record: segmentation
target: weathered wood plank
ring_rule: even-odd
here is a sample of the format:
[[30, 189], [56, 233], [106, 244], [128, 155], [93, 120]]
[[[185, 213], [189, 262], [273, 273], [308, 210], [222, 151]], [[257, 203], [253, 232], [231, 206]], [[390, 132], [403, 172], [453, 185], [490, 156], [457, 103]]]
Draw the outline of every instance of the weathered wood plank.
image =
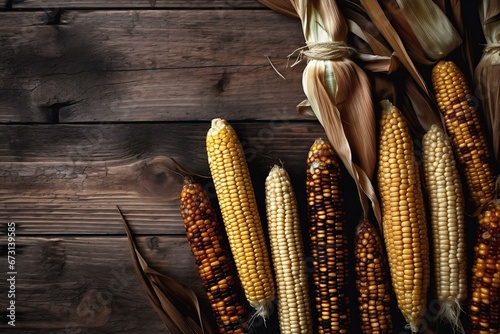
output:
[[[113, 73], [117, 82], [109, 85], [93, 84], [87, 87], [77, 96], [68, 96], [71, 105], [59, 108], [59, 122], [64, 123], [73, 122], [126, 121], [205, 120], [224, 114], [229, 120], [267, 119], [282, 108], [291, 119], [302, 119], [295, 110], [295, 105], [303, 99], [301, 92], [301, 78], [296, 76], [284, 84], [282, 79], [267, 66], [260, 67], [238, 67], [199, 69], [167, 70]], [[54, 77], [56, 81], [61, 78], [56, 87], [50, 87], [46, 92], [44, 87], [40, 88], [42, 96], [52, 96], [53, 89], [63, 89], [64, 85], [82, 81], [76, 75], [76, 81], [68, 81], [62, 77]], [[43, 105], [46, 101], [37, 101]], [[74, 91], [81, 91], [76, 86]], [[67, 103], [63, 100], [58, 103]]]
[[250, 8], [264, 8], [257, 0], [192, 0], [188, 1], [182, 0], [120, 0], [110, 1], [88, 0], [13, 0], [13, 8], [19, 9], [23, 8], [38, 9], [69, 8], [89, 8], [96, 9], [119, 8], [149, 8], [153, 9], [168, 8], [203, 8], [214, 9], [223, 8], [227, 9]]
[[[139, 283], [131, 262], [128, 243], [125, 237], [73, 237], [55, 238], [17, 237], [16, 242], [17, 251], [16, 258], [15, 293], [16, 320], [15, 332], [36, 333], [167, 333], [167, 330], [151, 306]], [[138, 237], [137, 241], [143, 255], [151, 267], [163, 274], [180, 281], [194, 289], [202, 304], [204, 312], [212, 319], [192, 255], [185, 237], [151, 236], [153, 237]], [[10, 333], [5, 314], [9, 300], [5, 289], [0, 296], [0, 306], [2, 317], [0, 328], [1, 333]], [[7, 256], [0, 256], [0, 267], [7, 268]], [[2, 283], [2, 289], [6, 286]]]
[[[287, 55], [303, 43], [303, 39], [299, 22], [270, 11], [182, 10], [134, 11], [71, 11], [63, 13], [64, 25], [45, 25], [44, 12], [9, 12], [0, 14], [0, 58], [0, 122], [44, 122], [149, 121], [207, 119], [223, 109], [232, 111], [232, 119], [266, 119], [271, 111], [282, 108], [291, 109], [304, 98], [301, 86], [301, 65], [295, 68], [287, 68]], [[267, 56], [288, 79], [284, 80], [274, 71]], [[290, 118], [300, 118], [295, 112], [289, 112]]]
[[[172, 165], [166, 157], [171, 157], [197, 174], [209, 176], [205, 150], [205, 138], [210, 122], [193, 123], [133, 124], [71, 125], [42, 125], [32, 126], [18, 125], [0, 126], [0, 209], [3, 218], [17, 222], [23, 234], [115, 234], [123, 232], [115, 207], [119, 205], [139, 234], [180, 234], [184, 233], [178, 210], [178, 196], [181, 184], [180, 177], [171, 171]], [[246, 151], [256, 189], [262, 204], [264, 179], [273, 164], [283, 162], [295, 181], [298, 195], [302, 195], [305, 176], [303, 170], [308, 149], [316, 137], [324, 136], [323, 128], [316, 121], [306, 122], [290, 122], [278, 116], [272, 121], [233, 123]], [[215, 196], [213, 187], [208, 179], [202, 179], [210, 195]]]

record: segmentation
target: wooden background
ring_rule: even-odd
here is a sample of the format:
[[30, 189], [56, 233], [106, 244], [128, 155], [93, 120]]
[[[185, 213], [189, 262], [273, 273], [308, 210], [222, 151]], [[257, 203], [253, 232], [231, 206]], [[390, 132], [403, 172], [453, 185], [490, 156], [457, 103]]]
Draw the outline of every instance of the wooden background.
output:
[[[212, 118], [223, 117], [233, 124], [246, 150], [260, 207], [263, 213], [263, 182], [272, 164], [283, 162], [293, 180], [304, 217], [305, 157], [314, 139], [325, 134], [316, 120], [296, 114], [295, 105], [305, 99], [301, 87], [302, 63], [293, 68], [287, 66], [287, 55], [304, 44], [300, 22], [275, 13], [253, 0], [122, 0], [110, 1], [76, 0], [67, 1], [12, 0], [3, 2], [0, 17], [0, 219], [3, 234], [7, 222], [16, 222], [17, 279], [16, 284], [16, 329], [6, 325], [7, 287], [5, 280], [7, 270], [6, 235], [0, 235], [2, 248], [0, 259], [0, 333], [165, 333], [166, 329], [151, 307], [139, 285], [131, 263], [127, 241], [116, 207], [120, 207], [137, 237], [142, 252], [153, 268], [192, 286], [205, 303], [193, 258], [186, 241], [178, 205], [181, 182], [170, 170], [169, 156], [200, 175], [209, 175], [205, 149], [205, 136]], [[275, 309], [267, 327], [256, 321], [255, 333], [278, 333]], [[352, 193], [345, 196], [350, 210], [351, 235], [359, 212]], [[400, 314], [395, 310], [395, 333], [406, 333]], [[209, 179], [201, 179], [214, 200], [215, 194]], [[357, 314], [353, 309], [353, 333], [359, 332]], [[272, 68], [269, 59], [286, 78], [282, 79]]]

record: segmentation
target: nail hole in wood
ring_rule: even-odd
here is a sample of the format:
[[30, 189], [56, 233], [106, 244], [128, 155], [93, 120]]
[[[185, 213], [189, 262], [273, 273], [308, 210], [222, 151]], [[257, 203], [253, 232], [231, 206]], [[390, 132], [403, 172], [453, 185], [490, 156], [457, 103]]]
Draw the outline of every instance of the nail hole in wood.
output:
[[51, 9], [46, 11], [45, 14], [45, 23], [48, 25], [59, 25], [61, 24], [61, 20], [62, 10], [58, 8], [56, 9]]

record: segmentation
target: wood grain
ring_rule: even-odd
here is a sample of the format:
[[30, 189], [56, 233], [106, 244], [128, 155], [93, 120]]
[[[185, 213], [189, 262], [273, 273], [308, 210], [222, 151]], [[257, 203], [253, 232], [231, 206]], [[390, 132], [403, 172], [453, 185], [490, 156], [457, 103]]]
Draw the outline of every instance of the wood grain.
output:
[[[0, 210], [4, 218], [18, 223], [23, 235], [58, 234], [119, 234], [123, 232], [114, 206], [120, 205], [131, 224], [140, 234], [180, 234], [184, 233], [178, 210], [178, 196], [182, 181], [180, 176], [171, 171], [174, 167], [169, 156], [197, 174], [209, 176], [205, 147], [205, 136], [211, 122], [189, 123], [72, 125], [0, 125]], [[276, 163], [284, 163], [297, 187], [297, 192], [301, 197], [305, 176], [303, 170], [308, 150], [315, 138], [325, 134], [318, 122], [292, 122], [278, 117], [272, 121], [233, 123], [247, 155], [255, 187], [262, 205], [264, 180], [271, 166]], [[201, 178], [209, 195], [215, 198], [215, 192], [210, 179]]]
[[[242, 10], [168, 10], [156, 11], [130, 10], [126, 11], [69, 11], [62, 14], [63, 25], [47, 25], [45, 12], [8, 12], [0, 15], [0, 56], [3, 60], [0, 66], [0, 122], [72, 122], [205, 120], [222, 112], [229, 113], [230, 119], [266, 119], [270, 113], [283, 108], [287, 109], [290, 120], [300, 118], [293, 110], [304, 98], [301, 86], [302, 64], [294, 68], [287, 67], [287, 55], [304, 43], [299, 22], [270, 11]], [[272, 68], [270, 60], [287, 79], [283, 80]]]
[[[86, 333], [139, 333], [166, 333], [165, 327], [151, 306], [139, 283], [130, 258], [129, 248], [126, 237], [67, 237], [61, 238], [17, 237], [16, 242], [17, 249], [16, 264], [16, 331], [23, 329], [23, 333], [29, 333], [28, 329], [44, 330], [43, 333], [75, 333], [79, 330]], [[160, 272], [184, 283], [194, 289], [205, 307], [206, 302], [192, 254], [184, 237], [151, 236], [137, 238], [138, 246], [151, 267]], [[0, 312], [4, 314], [7, 307], [7, 296], [3, 292], [0, 296]], [[0, 324], [0, 331], [6, 334], [9, 327], [3, 320]], [[0, 262], [2, 268], [7, 268], [6, 257], [2, 255]]]

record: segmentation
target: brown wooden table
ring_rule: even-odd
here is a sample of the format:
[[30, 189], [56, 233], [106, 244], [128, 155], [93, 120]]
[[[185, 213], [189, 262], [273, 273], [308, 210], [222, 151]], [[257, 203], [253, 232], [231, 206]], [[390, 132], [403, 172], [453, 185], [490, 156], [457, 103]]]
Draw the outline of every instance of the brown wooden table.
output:
[[[305, 162], [308, 150], [316, 137], [325, 137], [323, 129], [314, 118], [298, 115], [295, 106], [305, 98], [301, 85], [304, 62], [292, 68], [286, 56], [304, 44], [300, 22], [273, 12], [255, 0], [124, 0], [108, 1], [86, 0], [6, 0], [0, 6], [0, 244], [0, 333], [90, 333], [166, 333], [165, 327], [153, 310], [139, 284], [131, 262], [127, 240], [116, 206], [120, 207], [136, 236], [142, 253], [153, 268], [193, 287], [207, 311], [206, 302], [179, 212], [180, 176], [171, 171], [170, 157], [199, 175], [209, 176], [204, 137], [214, 117], [227, 118], [236, 129], [245, 148], [261, 213], [264, 218], [264, 180], [273, 164], [283, 163], [290, 175], [297, 194], [305, 234]], [[15, 222], [15, 328], [7, 324], [9, 303], [7, 225]], [[347, 221], [351, 240], [360, 212], [352, 181], [345, 175]], [[260, 322], [255, 323], [256, 333], [278, 333], [275, 309], [266, 327]], [[406, 333], [401, 315], [395, 310], [395, 333]], [[216, 204], [213, 186], [209, 178], [200, 178]], [[351, 333], [358, 333], [359, 319], [354, 307]], [[357, 298], [352, 288], [351, 301]], [[280, 77], [272, 65], [287, 79]]]

